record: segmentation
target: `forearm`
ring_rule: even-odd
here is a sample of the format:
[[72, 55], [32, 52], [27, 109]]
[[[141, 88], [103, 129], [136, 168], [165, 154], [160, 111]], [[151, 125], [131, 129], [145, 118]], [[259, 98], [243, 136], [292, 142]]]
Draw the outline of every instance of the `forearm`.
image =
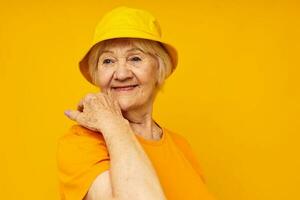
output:
[[106, 141], [107, 147], [109, 151], [111, 164], [110, 171], [111, 175], [112, 193], [114, 198], [118, 200], [128, 199], [135, 200], [165, 200], [166, 198], [154, 168], [153, 167], [151, 162], [140, 144], [137, 140], [129, 125], [120, 126], [125, 128], [111, 128], [110, 131], [105, 131], [102, 133]]

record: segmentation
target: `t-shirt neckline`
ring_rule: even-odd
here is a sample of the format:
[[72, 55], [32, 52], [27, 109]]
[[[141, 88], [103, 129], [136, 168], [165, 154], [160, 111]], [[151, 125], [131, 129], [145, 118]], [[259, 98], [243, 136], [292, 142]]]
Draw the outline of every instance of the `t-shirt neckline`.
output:
[[138, 139], [141, 143], [155, 146], [162, 145], [164, 143], [166, 135], [166, 131], [164, 127], [160, 126], [160, 127], [162, 130], [162, 135], [160, 139], [158, 140], [150, 140], [146, 139], [141, 136], [137, 134], [135, 134]]

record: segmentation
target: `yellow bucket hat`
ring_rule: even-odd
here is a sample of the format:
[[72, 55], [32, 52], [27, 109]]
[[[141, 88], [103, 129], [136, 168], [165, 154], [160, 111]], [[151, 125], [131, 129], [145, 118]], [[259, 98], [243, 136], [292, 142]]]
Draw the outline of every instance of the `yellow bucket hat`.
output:
[[162, 39], [161, 29], [157, 19], [148, 12], [144, 10], [131, 8], [123, 6], [113, 9], [105, 15], [96, 27], [93, 40], [90, 48], [86, 54], [79, 63], [80, 71], [89, 82], [93, 84], [91, 76], [88, 69], [88, 62], [89, 54], [92, 48], [98, 43], [105, 40], [117, 38], [137, 38], [153, 40], [161, 43], [166, 50], [170, 56], [172, 63], [173, 67], [172, 72], [174, 71], [177, 65], [178, 61], [178, 54], [176, 49], [170, 44]]

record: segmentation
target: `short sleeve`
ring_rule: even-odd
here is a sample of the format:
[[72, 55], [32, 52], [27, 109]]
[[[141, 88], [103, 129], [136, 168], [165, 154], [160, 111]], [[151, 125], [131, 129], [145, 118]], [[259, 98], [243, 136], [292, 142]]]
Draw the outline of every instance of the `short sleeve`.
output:
[[59, 183], [60, 191], [60, 195], [62, 200], [82, 200], [88, 191], [89, 188], [97, 176], [103, 172], [109, 169], [110, 164], [109, 160], [109, 155], [108, 151], [106, 147], [105, 141], [101, 133], [92, 131], [82, 126], [75, 124], [77, 125], [73, 125], [65, 135], [59, 139], [58, 144], [57, 156], [58, 172]]
[[185, 156], [189, 161], [201, 178], [204, 184], [206, 181], [203, 172], [202, 168], [194, 151], [192, 147], [188, 141], [182, 136], [176, 133], [172, 133], [173, 139], [175, 143], [176, 143], [178, 147]]

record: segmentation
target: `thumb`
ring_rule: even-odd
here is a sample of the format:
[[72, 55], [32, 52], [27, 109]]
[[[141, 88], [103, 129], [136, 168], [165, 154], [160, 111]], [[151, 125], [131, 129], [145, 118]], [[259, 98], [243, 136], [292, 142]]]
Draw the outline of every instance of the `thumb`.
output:
[[79, 115], [82, 113], [76, 110], [65, 110], [64, 113], [67, 117], [71, 119], [71, 120], [78, 121]]

